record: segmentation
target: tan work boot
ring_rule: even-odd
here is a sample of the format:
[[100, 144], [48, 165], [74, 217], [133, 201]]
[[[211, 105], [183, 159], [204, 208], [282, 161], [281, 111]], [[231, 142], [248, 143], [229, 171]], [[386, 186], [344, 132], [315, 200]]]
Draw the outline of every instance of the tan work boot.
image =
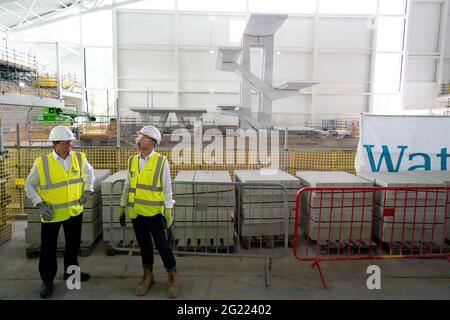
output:
[[135, 294], [137, 296], [143, 296], [147, 293], [151, 286], [155, 283], [154, 279], [153, 274], [150, 270], [144, 270], [144, 271], [141, 282], [140, 283], [136, 289]]
[[176, 271], [172, 272], [168, 272], [168, 297], [171, 298], [175, 298], [178, 296], [179, 284]]

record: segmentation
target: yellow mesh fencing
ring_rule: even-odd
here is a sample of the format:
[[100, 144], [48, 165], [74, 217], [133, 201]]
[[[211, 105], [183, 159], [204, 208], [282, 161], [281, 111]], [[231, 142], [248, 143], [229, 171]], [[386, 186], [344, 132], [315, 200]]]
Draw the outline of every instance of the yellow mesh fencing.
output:
[[[353, 150], [298, 150], [280, 151], [266, 156], [256, 151], [228, 151], [216, 154], [205, 151], [191, 151], [185, 154], [162, 148], [156, 150], [168, 158], [170, 166], [172, 179], [182, 170], [227, 170], [234, 181], [234, 170], [254, 170], [269, 166], [271, 158], [278, 160], [278, 168], [294, 175], [299, 171], [344, 171], [355, 174], [354, 161], [357, 152]], [[0, 209], [0, 223], [4, 224], [8, 216], [12, 216], [17, 213], [23, 213], [23, 200], [24, 194], [23, 183], [37, 157], [51, 152], [52, 148], [33, 147], [29, 148], [8, 148], [7, 158], [3, 157], [0, 163], [0, 174], [8, 178], [0, 178], [4, 183], [0, 194], [2, 207]], [[88, 160], [95, 169], [109, 169], [112, 173], [127, 169], [128, 158], [136, 153], [136, 149], [132, 148], [101, 147], [97, 148], [77, 148], [73, 149], [85, 152]]]
[[23, 212], [22, 200], [23, 198], [23, 193], [21, 188], [16, 188], [16, 183], [23, 183], [20, 181], [16, 180], [16, 165], [18, 162], [17, 158], [18, 152], [12, 152], [0, 155], [0, 244], [11, 239], [13, 231], [13, 226], [14, 215], [19, 212]]

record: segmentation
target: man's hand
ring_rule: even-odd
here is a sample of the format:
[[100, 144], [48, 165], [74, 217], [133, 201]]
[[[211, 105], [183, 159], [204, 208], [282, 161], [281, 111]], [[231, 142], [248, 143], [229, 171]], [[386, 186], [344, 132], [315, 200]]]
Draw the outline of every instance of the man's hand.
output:
[[79, 204], [84, 205], [87, 201], [88, 197], [94, 192], [92, 192], [88, 190], [86, 190], [82, 195], [79, 200]]
[[172, 208], [166, 208], [164, 212], [165, 223], [165, 227], [166, 229], [170, 229], [172, 227], [173, 223], [172, 212]]
[[53, 218], [52, 211], [53, 211], [51, 207], [43, 202], [41, 202], [37, 204], [36, 207], [38, 207], [41, 216], [43, 220], [48, 221], [52, 220]]
[[119, 220], [121, 227], [125, 227], [126, 225], [126, 220], [125, 222], [126, 217], [125, 213], [126, 209], [126, 207], [122, 207], [122, 205], [119, 209]]

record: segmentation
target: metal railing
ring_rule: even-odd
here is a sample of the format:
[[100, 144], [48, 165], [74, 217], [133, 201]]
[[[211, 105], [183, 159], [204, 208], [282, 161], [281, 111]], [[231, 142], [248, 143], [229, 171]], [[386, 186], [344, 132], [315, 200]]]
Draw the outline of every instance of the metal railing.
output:
[[450, 223], [448, 211], [450, 187], [362, 187], [310, 188], [299, 189], [296, 199], [294, 254], [297, 259], [304, 262], [312, 262], [318, 269], [323, 286], [327, 288], [320, 263], [326, 261], [343, 261], [379, 259], [398, 259], [443, 258], [450, 262], [450, 246], [444, 242], [450, 239]]
[[[244, 183], [236, 182], [224, 183], [202, 182], [175, 182], [173, 185], [174, 199], [178, 199], [174, 208], [174, 224], [171, 230], [169, 241], [175, 255], [251, 258], [264, 259], [264, 273], [265, 285], [269, 287], [272, 259], [281, 259], [288, 253], [289, 227], [289, 220], [293, 221], [288, 204], [288, 194], [286, 189], [283, 185], [276, 183]], [[126, 276], [132, 253], [141, 251], [136, 247], [126, 247], [125, 243], [135, 239], [133, 234], [131, 239], [126, 239], [125, 228], [121, 227], [122, 239], [116, 242], [114, 232], [118, 225], [117, 215], [114, 209], [117, 198], [121, 193], [122, 188], [117, 189], [116, 185], [123, 184], [125, 180], [117, 180], [112, 183], [109, 205], [110, 229], [109, 245], [113, 250], [128, 253], [128, 257], [123, 270], [122, 277]]]

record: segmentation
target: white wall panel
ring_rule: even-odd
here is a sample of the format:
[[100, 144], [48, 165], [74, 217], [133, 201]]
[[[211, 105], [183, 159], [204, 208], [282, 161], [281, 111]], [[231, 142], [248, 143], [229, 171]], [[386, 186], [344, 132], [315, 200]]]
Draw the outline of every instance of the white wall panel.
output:
[[318, 81], [365, 81], [369, 80], [370, 64], [370, 55], [343, 55], [321, 54], [318, 57], [317, 69]]
[[335, 82], [329, 83], [325, 82], [321, 82], [321, 83], [315, 86], [316, 92], [321, 93], [331, 93], [335, 92], [346, 93], [366, 93], [370, 91], [369, 84], [370, 83], [362, 83], [350, 82], [346, 83], [342, 82]]
[[318, 113], [318, 114], [322, 113], [341, 114], [353, 115], [357, 118], [361, 112], [367, 112], [367, 96], [357, 96], [359, 95], [351, 96], [327, 95], [318, 95], [316, 98], [316, 107], [314, 111]]
[[275, 54], [274, 57], [274, 82], [279, 82], [284, 80], [293, 81], [298, 80], [312, 80], [312, 53], [283, 52], [279, 55]]
[[422, 83], [418, 85], [413, 83], [409, 83], [405, 85], [404, 90], [403, 101], [403, 105], [405, 109], [418, 109], [429, 108], [433, 106], [435, 101], [435, 84], [430, 84], [426, 85]]
[[437, 60], [427, 59], [410, 59], [408, 62], [408, 67], [406, 73], [406, 80], [409, 82], [435, 82]]
[[[133, 107], [141, 107], [143, 108], [147, 107], [147, 92], [119, 92], [119, 106], [120, 110], [126, 110]], [[172, 93], [154, 93], [153, 100], [153, 104], [154, 108], [175, 108], [175, 95]], [[150, 108], [151, 106], [149, 101]]]
[[297, 95], [291, 97], [275, 101], [274, 100], [273, 107], [273, 112], [282, 114], [285, 113], [296, 113], [294, 112], [304, 113], [311, 103], [311, 95]]
[[441, 5], [440, 3], [428, 3], [414, 2], [410, 9], [410, 15], [408, 37], [408, 47], [410, 52], [436, 52], [438, 48], [438, 43], [440, 19]]
[[319, 28], [318, 41], [319, 48], [371, 48], [371, 34], [372, 30], [368, 27], [369, 24], [367, 18], [343, 18], [328, 17], [319, 19]]
[[143, 44], [173, 44], [174, 40], [174, 29], [173, 14], [160, 14], [144, 12], [118, 12], [118, 28], [117, 26], [118, 34], [118, 43]]
[[275, 41], [274, 43], [275, 47], [290, 47], [311, 48], [313, 47], [314, 25], [314, 19], [307, 17], [292, 17], [287, 19], [285, 23], [280, 27], [275, 36]]
[[218, 104], [235, 105], [239, 104], [239, 94], [212, 94], [190, 93], [182, 93], [180, 96], [180, 103], [186, 108], [208, 108], [208, 110], [215, 110]]
[[207, 92], [211, 90], [218, 92], [234, 92], [238, 93], [240, 88], [240, 82], [236, 74], [236, 81], [224, 81], [213, 79], [205, 80], [207, 79], [201, 80], [190, 80], [186, 79], [184, 80], [180, 80], [180, 90], [191, 91], [203, 91]]
[[118, 55], [118, 77], [137, 78], [144, 78], [142, 77], [151, 78], [175, 78], [174, 53], [169, 51], [131, 50], [120, 49]]
[[179, 68], [180, 79], [204, 79], [206, 80], [211, 79], [232, 80], [236, 80], [236, 75], [232, 73], [220, 71], [215, 68], [215, 65], [217, 57], [217, 53], [211, 53], [208, 51], [179, 51]]
[[443, 72], [443, 81], [446, 83], [450, 83], [450, 60], [448, 60], [444, 63]]
[[172, 90], [170, 91], [175, 91], [175, 80], [169, 80], [171, 79], [163, 80], [143, 79], [139, 80], [119, 79], [119, 89], [142, 90], [165, 91]]
[[216, 46], [225, 46], [229, 45], [229, 25], [230, 17], [224, 16], [215, 16], [212, 25], [212, 44]]
[[[447, 25], [446, 34], [447, 36], [445, 40], [445, 52], [447, 56], [450, 56], [450, 39], [449, 41], [450, 33], [450, 12], [449, 15], [447, 19]], [[450, 9], [450, 4], [449, 7]]]
[[179, 15], [179, 43], [185, 45], [205, 45], [207, 46], [212, 45], [210, 37], [211, 27], [210, 28], [211, 21], [209, 15]]

